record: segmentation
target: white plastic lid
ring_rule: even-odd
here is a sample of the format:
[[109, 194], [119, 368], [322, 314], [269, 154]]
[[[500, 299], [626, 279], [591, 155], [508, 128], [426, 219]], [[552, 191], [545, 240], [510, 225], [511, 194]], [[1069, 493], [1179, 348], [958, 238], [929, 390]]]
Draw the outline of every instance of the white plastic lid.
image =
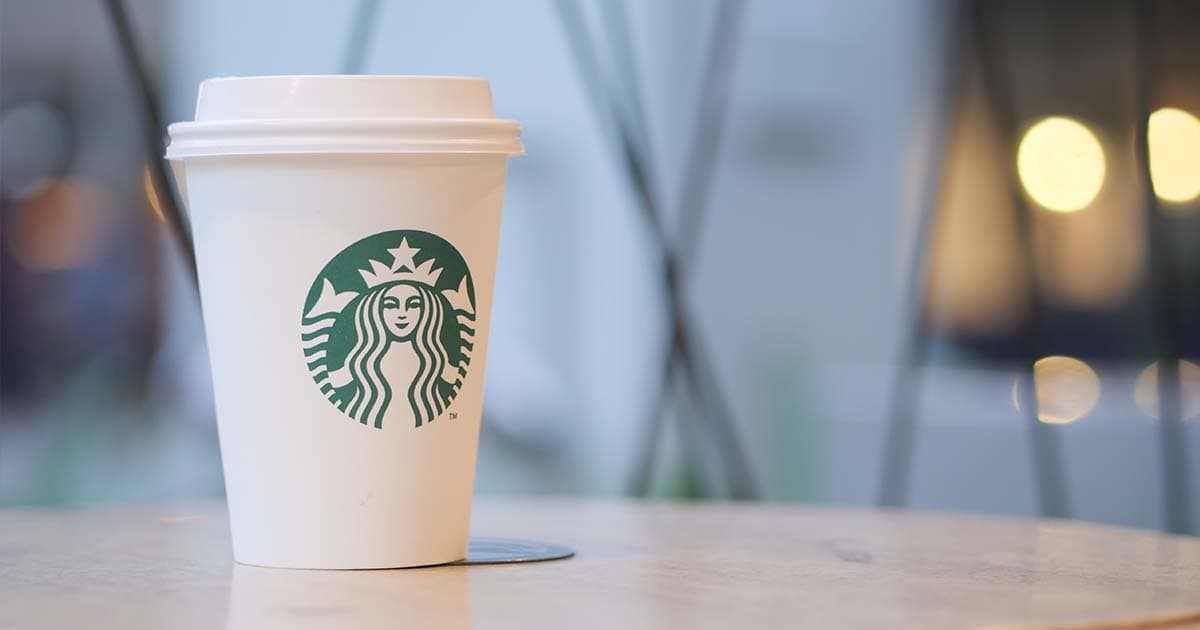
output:
[[523, 155], [518, 122], [495, 119], [489, 84], [485, 79], [460, 77], [326, 75], [310, 76], [227, 77], [204, 80], [200, 85], [194, 122], [180, 122], [169, 125], [170, 142], [166, 151], [166, 159], [231, 155], [321, 153], [359, 153], [476, 154]]

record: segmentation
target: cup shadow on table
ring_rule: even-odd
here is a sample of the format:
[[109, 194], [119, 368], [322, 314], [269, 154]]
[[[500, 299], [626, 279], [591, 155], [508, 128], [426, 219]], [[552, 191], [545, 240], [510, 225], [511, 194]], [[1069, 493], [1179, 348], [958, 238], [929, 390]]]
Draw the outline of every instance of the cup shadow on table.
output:
[[327, 571], [321, 570], [272, 569], [237, 564], [233, 566], [226, 628], [233, 630], [284, 627], [302, 629], [373, 627], [434, 627], [450, 630], [471, 628], [470, 591], [466, 567], [445, 566], [416, 569]]

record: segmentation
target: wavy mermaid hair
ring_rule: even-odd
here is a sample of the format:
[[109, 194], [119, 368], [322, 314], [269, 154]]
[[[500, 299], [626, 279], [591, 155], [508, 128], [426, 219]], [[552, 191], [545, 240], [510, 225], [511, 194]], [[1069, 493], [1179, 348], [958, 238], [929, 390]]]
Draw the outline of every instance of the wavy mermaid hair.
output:
[[408, 284], [416, 289], [422, 300], [422, 310], [410, 339], [419, 361], [418, 372], [406, 391], [417, 427], [436, 418], [450, 403], [442, 381], [442, 374], [451, 360], [444, 341], [448, 313], [453, 318], [453, 311], [438, 292], [419, 282], [401, 281], [376, 286], [360, 298], [352, 314], [356, 340], [346, 358], [345, 364], [357, 389], [345, 408], [346, 413], [362, 423], [380, 428], [393, 396], [392, 388], [381, 372], [381, 362], [392, 343], [402, 343], [392, 339], [383, 318], [383, 298], [385, 293], [398, 284]]

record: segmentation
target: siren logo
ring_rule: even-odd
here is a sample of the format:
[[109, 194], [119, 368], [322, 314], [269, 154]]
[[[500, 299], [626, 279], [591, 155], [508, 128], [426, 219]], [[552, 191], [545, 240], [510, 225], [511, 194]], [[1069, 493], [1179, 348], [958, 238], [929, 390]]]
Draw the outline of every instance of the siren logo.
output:
[[475, 288], [464, 258], [451, 244], [434, 234], [413, 230], [394, 230], [363, 238], [341, 251], [320, 272], [309, 291], [301, 321], [301, 346], [310, 374], [323, 395], [348, 417], [373, 427], [414, 425], [418, 427], [445, 414], [465, 380], [475, 342]]

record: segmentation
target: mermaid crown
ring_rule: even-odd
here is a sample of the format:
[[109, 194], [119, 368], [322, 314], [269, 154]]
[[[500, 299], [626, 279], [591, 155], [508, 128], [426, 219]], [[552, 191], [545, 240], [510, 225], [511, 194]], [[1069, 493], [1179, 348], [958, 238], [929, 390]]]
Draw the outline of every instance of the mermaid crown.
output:
[[413, 281], [422, 283], [431, 287], [435, 286], [442, 272], [442, 268], [435, 268], [436, 260], [431, 258], [418, 265], [413, 262], [414, 257], [421, 249], [410, 247], [404, 237], [398, 247], [386, 250], [394, 257], [391, 266], [374, 259], [369, 260], [370, 270], [359, 269], [359, 272], [367, 287], [371, 288], [387, 283], [398, 281]]
[[[358, 269], [368, 291], [383, 284], [399, 281], [421, 282], [434, 290], [443, 271], [432, 257], [417, 265], [413, 259], [420, 249], [411, 247], [405, 237], [397, 247], [387, 250], [394, 260], [390, 265], [374, 259], [369, 259], [370, 269]], [[353, 291], [340, 291], [335, 288], [329, 278], [325, 278], [317, 300], [303, 317], [314, 318], [339, 313], [360, 294]], [[467, 287], [467, 279], [465, 275], [460, 280], [458, 287], [441, 289], [441, 294], [455, 311], [474, 317], [474, 306]]]

